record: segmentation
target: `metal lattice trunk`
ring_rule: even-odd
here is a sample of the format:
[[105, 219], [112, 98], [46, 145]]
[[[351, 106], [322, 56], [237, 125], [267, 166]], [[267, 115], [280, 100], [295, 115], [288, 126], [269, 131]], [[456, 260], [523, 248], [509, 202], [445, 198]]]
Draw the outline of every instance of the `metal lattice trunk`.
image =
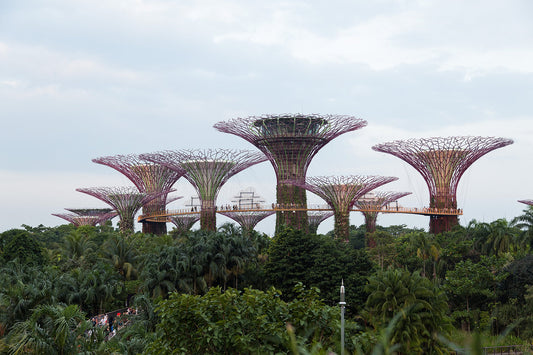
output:
[[[174, 184], [184, 173], [184, 171], [170, 169], [165, 166], [145, 161], [138, 155], [121, 155], [101, 157], [93, 159], [93, 162], [111, 167], [125, 175], [137, 188], [140, 192], [158, 194], [159, 196], [143, 206], [143, 214], [147, 214], [159, 212], [164, 212], [167, 202], [167, 194], [159, 194], [163, 191], [169, 191]], [[143, 225], [142, 229], [143, 233], [162, 235], [167, 233], [166, 222], [159, 222], [143, 221]]]
[[372, 190], [384, 184], [397, 180], [398, 178], [394, 177], [374, 176], [363, 176], [354, 175], [350, 176], [326, 176], [308, 177], [304, 182], [294, 180], [285, 182], [299, 186], [314, 193], [326, 201], [333, 210], [335, 219], [334, 226], [334, 233], [336, 238], [341, 239], [348, 240], [349, 236], [349, 216], [350, 210], [357, 199]]
[[253, 165], [268, 160], [265, 156], [259, 152], [253, 152], [245, 150], [212, 149], [202, 150], [196, 150], [185, 150], [165, 151], [141, 155], [142, 159], [166, 166], [171, 169], [181, 170], [185, 171], [184, 177], [193, 185], [196, 190], [201, 201], [200, 222], [202, 230], [216, 231], [216, 199], [221, 188], [227, 181], [231, 177], [241, 171]]
[[[396, 156], [405, 161], [418, 171], [424, 179], [429, 189], [430, 208], [445, 209], [457, 209], [456, 191], [460, 179], [468, 167], [481, 157], [491, 151], [514, 143], [511, 139], [488, 137], [458, 136], [460, 137], [435, 137], [392, 142], [375, 145], [372, 149]], [[449, 230], [459, 223], [457, 215], [431, 215], [430, 220], [430, 233], [437, 234]]]
[[412, 193], [410, 192], [377, 191], [376, 192], [365, 195], [360, 198], [355, 202], [354, 207], [361, 210], [365, 218], [366, 233], [371, 233], [375, 232], [376, 228], [377, 217], [379, 213], [375, 210], [379, 210], [392, 202], [396, 201], [399, 199]]
[[120, 219], [119, 226], [120, 231], [127, 234], [133, 232], [134, 228], [134, 221], [135, 215], [141, 208], [145, 204], [163, 195], [167, 195], [169, 191], [164, 191], [157, 193], [153, 193], [139, 192], [135, 187], [95, 187], [93, 188], [78, 188], [76, 191], [88, 194], [105, 202], [111, 206], [118, 214]]
[[[267, 156], [275, 171], [277, 179], [277, 205], [288, 206], [292, 205], [303, 206], [307, 205], [306, 190], [298, 186], [288, 186], [284, 181], [288, 180], [305, 181], [307, 170], [312, 159], [320, 149], [330, 141], [341, 134], [359, 129], [366, 126], [367, 122], [351, 116], [339, 115], [293, 114], [253, 116], [245, 118], [239, 118], [224, 122], [219, 122], [213, 126], [220, 131], [236, 135], [246, 140], [255, 146]], [[307, 211], [278, 211], [276, 219], [276, 233], [285, 226], [303, 230], [308, 230]]]

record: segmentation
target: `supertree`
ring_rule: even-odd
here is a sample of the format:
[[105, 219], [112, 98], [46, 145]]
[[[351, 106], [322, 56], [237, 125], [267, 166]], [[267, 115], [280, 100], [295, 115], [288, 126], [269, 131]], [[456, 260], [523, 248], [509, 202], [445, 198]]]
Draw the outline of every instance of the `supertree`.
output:
[[[137, 188], [141, 193], [159, 193], [165, 191], [169, 191], [173, 185], [185, 172], [181, 170], [174, 170], [158, 164], [155, 164], [142, 160], [139, 155], [132, 154], [130, 155], [124, 155], [108, 156], [92, 159], [93, 162], [111, 167], [125, 175]], [[142, 214], [148, 214], [164, 211], [167, 201], [167, 194], [159, 194], [159, 196], [143, 206]], [[146, 220], [142, 222], [142, 232], [159, 235], [167, 233], [166, 222], [150, 221]]]
[[232, 219], [238, 223], [241, 227], [244, 234], [249, 234], [255, 227], [258, 223], [267, 217], [275, 213], [275, 211], [248, 210], [250, 211], [223, 211], [219, 212], [219, 213]]
[[308, 211], [308, 215], [309, 231], [311, 233], [316, 234], [320, 223], [334, 215], [334, 212], [330, 211]]
[[135, 187], [94, 187], [92, 188], [78, 188], [76, 191], [88, 194], [105, 202], [111, 206], [118, 214], [120, 219], [119, 226], [121, 232], [128, 233], [133, 232], [134, 228], [134, 219], [135, 215], [143, 205], [161, 196], [169, 193], [171, 191], [168, 190], [156, 193], [139, 192]]
[[245, 150], [211, 149], [203, 150], [198, 149], [194, 150], [185, 150], [165, 151], [140, 155], [144, 159], [159, 164], [178, 171], [185, 171], [184, 177], [193, 185], [196, 190], [201, 201], [200, 222], [202, 230], [216, 231], [216, 199], [221, 187], [226, 183], [229, 178], [241, 171], [253, 165], [268, 160], [265, 156], [258, 152], [253, 152]]
[[[375, 232], [377, 217], [381, 209], [391, 203], [403, 197], [411, 194], [411, 192], [376, 191], [361, 197], [355, 201], [354, 207], [360, 210], [364, 216], [366, 229], [367, 234]], [[369, 247], [373, 248], [376, 242], [369, 238], [368, 243]]]
[[100, 219], [96, 224], [102, 224], [107, 221], [117, 216], [119, 214], [112, 209], [108, 208], [66, 208], [64, 209], [79, 216], [94, 216]]
[[519, 200], [517, 201], [528, 205], [533, 206], [533, 200]]
[[[305, 181], [307, 170], [312, 159], [320, 149], [333, 139], [344, 133], [357, 130], [365, 126], [368, 122], [351, 116], [339, 115], [295, 114], [252, 116], [245, 118], [239, 118], [217, 123], [213, 126], [219, 131], [236, 135], [246, 140], [255, 146], [266, 155], [274, 168], [277, 179], [276, 197], [278, 205], [287, 206], [292, 205], [307, 206], [306, 191], [299, 186], [285, 183], [286, 180]], [[278, 212], [276, 218], [276, 231], [279, 231], [282, 227], [287, 226], [302, 230], [307, 230], [308, 226], [307, 212], [303, 210], [290, 213]]]
[[201, 214], [197, 213], [196, 214], [192, 214], [173, 216], [170, 217], [170, 221], [175, 225], [177, 233], [180, 234], [184, 234], [188, 232], [194, 224], [195, 223], [200, 219], [200, 215]]
[[98, 216], [90, 215], [80, 215], [73, 213], [65, 213], [61, 214], [59, 213], [57, 214], [51, 214], [54, 216], [59, 217], [71, 223], [77, 227], [82, 226], [88, 225], [91, 226], [95, 226], [99, 223], [101, 222], [99, 217]]
[[286, 182], [297, 185], [314, 193], [326, 201], [333, 210], [335, 219], [334, 224], [334, 233], [336, 238], [348, 240], [349, 234], [349, 216], [350, 210], [358, 198], [370, 191], [384, 184], [397, 180], [397, 177], [372, 176], [366, 176], [353, 175], [349, 176], [326, 176], [308, 177], [305, 181], [295, 180], [289, 180]]
[[[457, 210], [456, 191], [460, 178], [469, 166], [482, 156], [493, 150], [509, 145], [514, 142], [510, 139], [487, 137], [459, 136], [461, 137], [436, 137], [389, 142], [372, 146], [373, 150], [390, 154], [400, 158], [408, 163], [422, 175], [429, 189], [430, 208], [450, 210]], [[453, 226], [458, 224], [458, 215], [440, 215], [436, 214], [430, 216], [430, 233], [436, 234], [450, 230]]]

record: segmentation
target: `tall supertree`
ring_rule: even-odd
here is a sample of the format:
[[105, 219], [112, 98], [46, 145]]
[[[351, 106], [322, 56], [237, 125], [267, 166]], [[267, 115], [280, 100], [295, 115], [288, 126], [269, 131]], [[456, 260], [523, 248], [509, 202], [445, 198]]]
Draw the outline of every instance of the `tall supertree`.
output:
[[253, 152], [245, 150], [212, 149], [202, 150], [197, 149], [195, 150], [185, 150], [165, 151], [140, 155], [144, 159], [159, 164], [178, 171], [185, 171], [184, 177], [193, 185], [196, 190], [201, 201], [200, 223], [202, 230], [216, 231], [216, 198], [221, 188], [227, 181], [231, 177], [241, 171], [253, 165], [268, 160], [265, 156], [258, 152]]
[[[429, 188], [430, 208], [453, 210], [457, 209], [456, 191], [460, 179], [467, 168], [479, 158], [491, 151], [514, 143], [511, 139], [488, 137], [458, 136], [460, 137], [435, 137], [391, 142], [375, 145], [372, 149], [377, 151], [391, 154], [407, 162], [421, 174]], [[430, 216], [430, 233], [439, 233], [450, 230], [453, 226], [458, 224], [458, 215], [437, 215]]]
[[517, 201], [528, 205], [533, 206], [533, 200], [519, 200]]
[[196, 222], [200, 219], [200, 214], [198, 213], [194, 213], [196, 214], [179, 215], [170, 217], [171, 222], [175, 225], [176, 229], [176, 231], [180, 234], [186, 234]]
[[133, 232], [134, 228], [134, 221], [135, 215], [141, 208], [145, 204], [163, 195], [167, 195], [170, 191], [168, 190], [157, 193], [153, 193], [139, 192], [135, 187], [94, 187], [92, 188], [78, 188], [76, 191], [88, 194], [105, 202], [111, 206], [118, 214], [120, 219], [119, 226], [121, 232], [128, 233]]
[[[354, 207], [361, 210], [365, 218], [366, 233], [375, 233], [377, 217], [381, 209], [391, 203], [403, 197], [411, 194], [411, 192], [375, 191], [377, 192], [372, 192], [356, 200]], [[375, 241], [369, 239], [368, 244], [371, 248], [375, 246]]]
[[[155, 164], [142, 160], [139, 155], [132, 154], [130, 155], [124, 155], [108, 156], [92, 159], [93, 162], [111, 167], [125, 175], [137, 188], [141, 193], [153, 193], [157, 194], [165, 191], [169, 191], [175, 182], [184, 174], [184, 170], [174, 170], [158, 164]], [[159, 194], [159, 196], [143, 206], [143, 214], [155, 213], [164, 211], [167, 201], [167, 194]], [[166, 222], [143, 221], [142, 232], [159, 235], [167, 233]]]
[[[239, 118], [217, 123], [213, 126], [219, 131], [236, 135], [246, 140], [255, 146], [265, 154], [273, 166], [277, 177], [277, 186], [276, 195], [278, 204], [284, 206], [294, 205], [301, 206], [307, 206], [306, 190], [298, 186], [285, 183], [286, 180], [305, 181], [307, 170], [312, 159], [320, 149], [333, 139], [344, 133], [357, 130], [365, 126], [368, 122], [351, 116], [339, 115], [295, 114], [283, 114], [279, 115], [252, 116], [245, 118]], [[306, 211], [294, 211], [294, 213], [284, 213], [280, 210], [276, 217], [276, 232], [284, 226], [288, 226], [302, 230], [308, 230], [308, 221]]]
[[267, 217], [275, 213], [275, 211], [253, 210], [249, 210], [247, 211], [224, 211], [218, 212], [221, 214], [232, 219], [238, 223], [241, 227], [244, 234], [249, 234], [255, 227], [258, 223]]
[[308, 215], [309, 231], [311, 233], [316, 234], [319, 226], [323, 221], [329, 218], [334, 215], [334, 212], [330, 211], [308, 211]]
[[353, 175], [351, 176], [326, 176], [308, 177], [305, 181], [295, 180], [288, 180], [287, 183], [298, 185], [316, 194], [327, 202], [334, 212], [334, 229], [335, 237], [341, 239], [348, 240], [349, 234], [349, 216], [350, 210], [357, 199], [372, 190], [384, 184], [397, 180], [397, 177], [372, 176], [363, 176]]

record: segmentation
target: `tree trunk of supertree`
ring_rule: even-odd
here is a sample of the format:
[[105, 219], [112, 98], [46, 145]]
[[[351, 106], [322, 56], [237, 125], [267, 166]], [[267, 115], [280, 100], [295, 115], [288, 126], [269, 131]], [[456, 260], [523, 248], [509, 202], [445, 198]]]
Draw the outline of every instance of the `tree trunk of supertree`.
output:
[[439, 234], [451, 230], [454, 226], [459, 224], [459, 220], [457, 215], [430, 215], [430, 220], [429, 233], [435, 234]]
[[[167, 229], [166, 222], [155, 222], [143, 221], [142, 226], [142, 233], [146, 234], [161, 235], [167, 234]], [[165, 203], [161, 204], [161, 202], [156, 199], [143, 207], [142, 214], [147, 215], [152, 214], [158, 212], [165, 212]]]
[[201, 203], [200, 222], [200, 226], [201, 230], [216, 231], [216, 208], [213, 201], [202, 201]]
[[[431, 215], [430, 218], [429, 233], [435, 234], [439, 234], [451, 230], [454, 226], [459, 224], [459, 220], [457, 215]], [[457, 202], [454, 197], [448, 194], [442, 193], [430, 198], [430, 208], [445, 209], [457, 209]]]
[[122, 217], [121, 215], [121, 218], [119, 222], [119, 230], [126, 235], [134, 232], [134, 223], [133, 218], [127, 217]]
[[334, 218], [334, 234], [336, 239], [341, 239], [347, 241], [349, 240], [349, 211], [335, 211]]
[[371, 233], [375, 232], [376, 228], [377, 214], [376, 212], [363, 212], [365, 219], [365, 223], [366, 231], [367, 233]]
[[[277, 202], [280, 208], [288, 208], [293, 207], [302, 208], [307, 206], [306, 193], [305, 189], [294, 185], [278, 184], [277, 189]], [[308, 231], [308, 226], [307, 211], [278, 211], [276, 214], [276, 234], [286, 227], [292, 228], [296, 230], [301, 230], [307, 233]]]

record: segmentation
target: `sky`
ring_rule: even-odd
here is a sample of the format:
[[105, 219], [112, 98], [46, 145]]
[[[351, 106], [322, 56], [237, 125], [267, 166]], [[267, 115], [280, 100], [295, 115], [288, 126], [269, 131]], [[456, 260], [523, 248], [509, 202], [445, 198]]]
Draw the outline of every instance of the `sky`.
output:
[[[488, 153], [469, 168], [459, 184], [458, 203], [465, 213], [459, 220], [464, 226], [473, 219], [486, 222], [520, 215], [526, 206], [518, 199], [533, 199], [533, 26], [531, 1], [451, 0], [398, 0], [264, 1], [244, 0], [154, 1], [127, 0], [1, 0], [0, 13], [0, 232], [25, 225], [57, 226], [66, 221], [50, 214], [67, 212], [63, 208], [107, 207], [103, 202], [74, 190], [81, 187], [131, 185], [130, 181], [114, 169], [90, 162], [95, 157], [122, 154], [138, 154], [170, 149], [214, 148], [257, 149], [241, 138], [214, 130], [213, 123], [253, 115], [291, 113], [343, 114], [365, 119], [369, 126], [336, 138], [315, 155], [307, 175], [377, 175], [396, 176], [400, 179], [380, 189], [413, 192], [398, 202], [405, 207], [428, 206], [428, 190], [420, 175], [400, 158], [371, 150], [372, 145], [393, 140], [426, 137], [467, 135], [512, 138], [515, 144]], [[275, 174], [267, 161], [232, 177], [220, 192], [218, 204], [227, 204], [238, 191], [251, 187], [269, 203], [275, 200]], [[427, 229], [430, 219], [424, 216], [383, 214], [377, 219], [380, 225], [404, 224]], [[195, 195], [190, 183], [179, 179], [176, 194], [185, 197], [168, 206], [179, 209]], [[268, 217], [256, 229], [272, 235], [275, 217]], [[357, 226], [365, 221], [360, 212], [351, 212], [350, 221]], [[320, 225], [319, 232], [332, 230], [331, 218]], [[324, 202], [309, 192], [310, 203]], [[220, 215], [218, 225], [229, 220]]]

